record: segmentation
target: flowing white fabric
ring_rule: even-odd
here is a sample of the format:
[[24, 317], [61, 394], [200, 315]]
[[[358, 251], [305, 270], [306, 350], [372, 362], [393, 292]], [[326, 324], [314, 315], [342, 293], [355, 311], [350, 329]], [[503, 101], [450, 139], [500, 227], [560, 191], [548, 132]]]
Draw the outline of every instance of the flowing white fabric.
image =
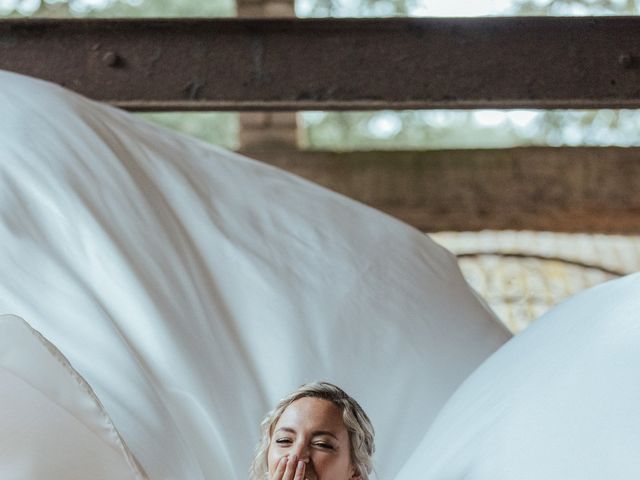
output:
[[258, 436], [258, 421], [278, 399], [304, 382], [321, 379], [339, 384], [360, 401], [377, 428], [379, 477], [393, 479], [451, 393], [479, 363], [511, 336], [480, 302], [461, 276], [454, 257], [418, 231], [379, 212], [269, 166], [147, 124], [122, 111], [90, 101], [51, 84], [0, 71], [0, 312], [20, 315], [57, 345], [94, 389], [125, 440], [151, 479], [245, 479]]
[[0, 477], [4, 480], [44, 479], [51, 480], [141, 480], [146, 478], [120, 437], [102, 406], [90, 388], [55, 347], [18, 317], [0, 314], [0, 439]]
[[396, 480], [443, 480], [591, 480], [640, 478], [640, 273], [601, 285], [581, 293], [555, 308], [505, 345], [474, 372], [447, 403], [420, 446]]

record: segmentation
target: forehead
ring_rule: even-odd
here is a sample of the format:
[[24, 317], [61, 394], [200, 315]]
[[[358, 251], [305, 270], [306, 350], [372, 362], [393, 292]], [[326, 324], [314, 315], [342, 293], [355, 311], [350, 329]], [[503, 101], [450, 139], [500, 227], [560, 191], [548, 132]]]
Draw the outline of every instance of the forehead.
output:
[[336, 437], [347, 433], [342, 417], [341, 409], [333, 403], [327, 400], [311, 397], [304, 397], [291, 403], [283, 412], [275, 426], [274, 431], [280, 428], [288, 428], [296, 431], [309, 431], [324, 430], [332, 432]]

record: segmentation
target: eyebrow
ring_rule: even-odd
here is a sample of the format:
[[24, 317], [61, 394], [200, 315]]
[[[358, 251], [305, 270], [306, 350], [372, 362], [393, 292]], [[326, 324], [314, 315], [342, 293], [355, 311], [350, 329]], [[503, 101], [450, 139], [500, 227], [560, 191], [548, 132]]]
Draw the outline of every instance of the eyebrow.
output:
[[[336, 436], [336, 435], [329, 431], [323, 430], [319, 430], [317, 431], [313, 431], [311, 436], [315, 436], [324, 435], [330, 436], [337, 440], [339, 439]], [[298, 433], [293, 429], [288, 427], [282, 427], [277, 429], [275, 433], [281, 431], [282, 431], [294, 434]]]

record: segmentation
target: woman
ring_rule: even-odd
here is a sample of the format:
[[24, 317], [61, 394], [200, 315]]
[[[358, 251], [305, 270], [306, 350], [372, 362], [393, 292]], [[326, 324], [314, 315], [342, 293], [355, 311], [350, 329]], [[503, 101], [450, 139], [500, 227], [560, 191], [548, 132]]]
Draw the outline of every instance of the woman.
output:
[[251, 480], [368, 480], [372, 467], [372, 455], [374, 451], [374, 430], [368, 417], [356, 401], [335, 385], [325, 382], [315, 382], [304, 385], [280, 401], [276, 407], [266, 416], [261, 425], [262, 436], [251, 469]]

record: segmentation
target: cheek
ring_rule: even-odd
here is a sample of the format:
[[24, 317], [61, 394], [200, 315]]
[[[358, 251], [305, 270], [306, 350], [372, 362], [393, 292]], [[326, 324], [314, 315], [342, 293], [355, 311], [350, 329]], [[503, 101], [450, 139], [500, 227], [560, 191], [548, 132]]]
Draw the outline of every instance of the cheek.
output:
[[268, 470], [270, 474], [272, 474], [277, 460], [277, 458], [275, 454], [274, 449], [270, 448], [267, 452], [267, 460]]
[[349, 478], [351, 470], [350, 454], [342, 454], [334, 456], [318, 453], [318, 455], [312, 455], [313, 464], [317, 474], [322, 478], [340, 479], [340, 480]]
[[269, 473], [272, 474], [274, 472], [279, 459], [282, 457], [283, 453], [279, 451], [280, 449], [273, 445], [268, 448], [267, 454], [267, 464]]

